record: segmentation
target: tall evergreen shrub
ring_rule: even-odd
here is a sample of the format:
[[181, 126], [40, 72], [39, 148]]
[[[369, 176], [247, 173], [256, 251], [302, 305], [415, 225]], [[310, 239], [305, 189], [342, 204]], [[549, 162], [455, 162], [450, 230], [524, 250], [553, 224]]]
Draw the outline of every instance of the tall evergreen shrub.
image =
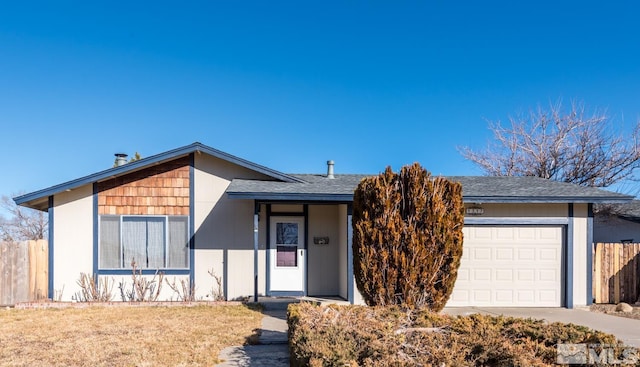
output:
[[434, 177], [417, 163], [404, 167], [396, 175], [389, 166], [381, 175], [363, 179], [355, 190], [353, 209], [353, 248], [354, 274], [357, 286], [367, 305], [379, 305], [402, 304], [415, 307], [426, 307], [439, 312], [446, 304], [454, 285], [462, 253], [464, 210], [461, 184], [441, 177]]

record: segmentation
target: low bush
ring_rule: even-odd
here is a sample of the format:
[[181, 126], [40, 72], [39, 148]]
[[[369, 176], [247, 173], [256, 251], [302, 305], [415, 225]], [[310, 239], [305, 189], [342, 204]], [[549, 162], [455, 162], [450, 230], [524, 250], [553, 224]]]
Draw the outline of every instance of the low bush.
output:
[[437, 314], [427, 310], [405, 309], [399, 307], [329, 306], [324, 307], [303, 303], [289, 306], [288, 314], [290, 351], [293, 366], [505, 366], [556, 366], [556, 343], [599, 343], [613, 345], [619, 343], [614, 336], [572, 324], [549, 323], [539, 320], [477, 314], [457, 317]]

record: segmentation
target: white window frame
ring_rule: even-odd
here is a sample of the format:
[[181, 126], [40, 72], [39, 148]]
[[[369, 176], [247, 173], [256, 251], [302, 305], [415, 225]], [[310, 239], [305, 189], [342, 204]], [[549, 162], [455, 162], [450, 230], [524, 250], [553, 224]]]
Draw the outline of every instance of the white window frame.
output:
[[[120, 215], [104, 214], [99, 216], [98, 225], [99, 229], [98, 238], [98, 266], [99, 270], [128, 270], [133, 268], [130, 266], [125, 266], [127, 261], [121, 257], [124, 252], [123, 229], [123, 223], [125, 218], [163, 218], [163, 232], [164, 254], [164, 265], [168, 264], [169, 248], [169, 218], [182, 218], [186, 219], [187, 231], [187, 246], [189, 246], [190, 236], [191, 238], [189, 216], [185, 215]], [[117, 268], [104, 268], [100, 266], [101, 262], [101, 255], [100, 246], [102, 245], [100, 239], [100, 233], [103, 221], [99, 220], [103, 217], [117, 217], [119, 220], [119, 230], [118, 237], [121, 255], [119, 261], [121, 266]], [[158, 269], [162, 270], [186, 270], [190, 268], [190, 260], [191, 252], [187, 251], [187, 267], [164, 267]], [[139, 270], [157, 270], [150, 268], [137, 266]]]

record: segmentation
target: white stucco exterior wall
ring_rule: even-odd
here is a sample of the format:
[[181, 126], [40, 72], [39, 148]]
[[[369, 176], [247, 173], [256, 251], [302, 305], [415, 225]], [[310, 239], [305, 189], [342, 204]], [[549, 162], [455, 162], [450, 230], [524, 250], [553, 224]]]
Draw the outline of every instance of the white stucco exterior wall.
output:
[[640, 242], [640, 223], [638, 223], [620, 218], [614, 215], [608, 216], [601, 216], [603, 215], [594, 217], [594, 243], [619, 243], [624, 241], [628, 241], [632, 243], [636, 243]]
[[93, 190], [92, 185], [86, 185], [73, 190], [55, 195], [53, 201], [54, 208], [53, 233], [53, 283], [54, 297], [62, 294], [61, 301], [71, 301], [80, 289], [77, 283], [81, 273], [93, 274]]
[[[231, 200], [224, 193], [233, 178], [268, 179], [266, 176], [211, 156], [195, 154], [194, 174], [194, 211], [195, 239], [194, 280], [196, 288], [196, 297], [206, 297], [212, 286], [216, 286], [214, 278], [207, 272], [212, 271], [218, 276], [222, 277], [224, 292], [228, 300], [233, 300], [254, 295], [254, 200]], [[260, 249], [264, 250], [265, 243], [261, 242]], [[260, 274], [264, 274], [264, 267]], [[262, 257], [265, 251], [261, 251]]]
[[[339, 293], [339, 265], [340, 261], [339, 252], [338, 225], [338, 207], [335, 205], [309, 205], [308, 210], [308, 257], [308, 294], [311, 296], [333, 296]], [[313, 237], [329, 237], [329, 243], [322, 245], [314, 244]]]
[[587, 305], [587, 293], [588, 269], [587, 265], [589, 260], [587, 252], [591, 250], [592, 246], [588, 241], [588, 227], [587, 223], [588, 211], [588, 204], [574, 204], [573, 233], [573, 297], [574, 307], [578, 307]]

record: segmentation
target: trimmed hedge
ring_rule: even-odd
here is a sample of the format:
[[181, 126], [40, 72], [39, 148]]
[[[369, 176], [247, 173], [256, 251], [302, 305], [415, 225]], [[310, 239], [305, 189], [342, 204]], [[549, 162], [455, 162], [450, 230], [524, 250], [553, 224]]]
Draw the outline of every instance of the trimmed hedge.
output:
[[307, 303], [290, 305], [288, 310], [289, 342], [292, 366], [502, 366], [556, 366], [556, 343], [619, 344], [614, 336], [573, 324], [549, 323], [539, 320], [475, 314], [457, 317], [437, 314], [427, 310], [401, 308], [397, 306], [379, 307], [349, 306], [318, 306]]

